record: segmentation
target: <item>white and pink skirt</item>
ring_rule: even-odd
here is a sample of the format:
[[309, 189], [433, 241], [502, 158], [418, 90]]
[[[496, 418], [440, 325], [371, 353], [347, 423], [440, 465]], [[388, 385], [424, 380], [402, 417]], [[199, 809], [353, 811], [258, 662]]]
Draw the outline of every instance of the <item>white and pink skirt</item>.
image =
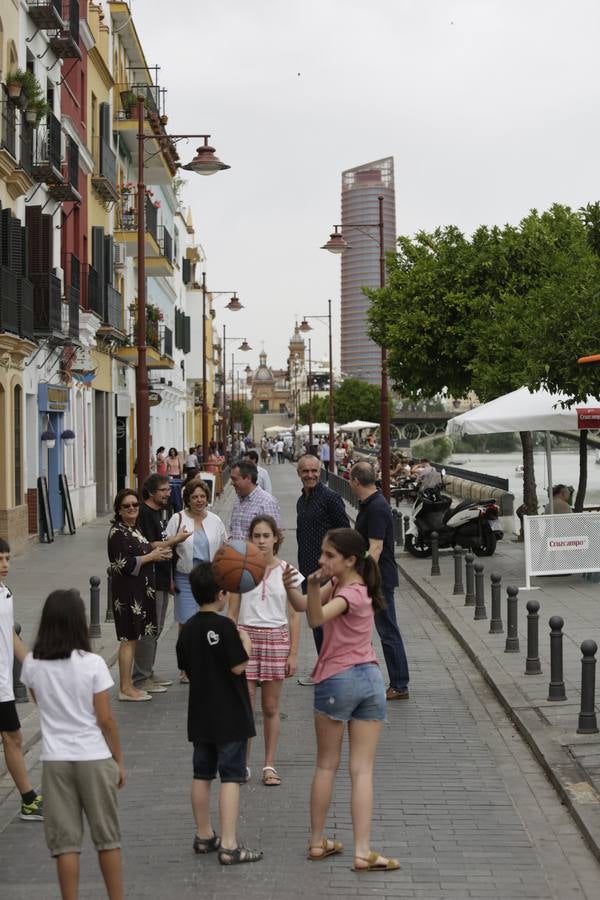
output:
[[290, 638], [287, 626], [272, 628], [262, 628], [251, 626], [239, 625], [240, 629], [247, 633], [252, 643], [252, 652], [245, 673], [248, 680], [255, 681], [265, 681], [284, 680], [286, 676], [286, 665], [290, 650]]

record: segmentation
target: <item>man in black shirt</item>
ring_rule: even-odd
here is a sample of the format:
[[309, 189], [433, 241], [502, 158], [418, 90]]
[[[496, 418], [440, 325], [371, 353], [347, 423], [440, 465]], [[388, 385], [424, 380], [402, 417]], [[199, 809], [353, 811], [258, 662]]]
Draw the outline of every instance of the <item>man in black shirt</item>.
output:
[[[327, 531], [336, 528], [351, 526], [341, 496], [326, 486], [320, 479], [321, 462], [314, 456], [307, 454], [300, 457], [297, 464], [297, 469], [302, 485], [302, 492], [297, 502], [297, 523], [298, 569], [305, 579], [319, 568], [322, 541]], [[313, 633], [316, 648], [319, 653], [323, 638], [322, 628], [314, 628]], [[306, 580], [302, 589], [305, 590]]]
[[394, 595], [394, 591], [399, 582], [395, 557], [393, 519], [389, 504], [376, 486], [376, 476], [372, 465], [367, 462], [358, 462], [352, 468], [350, 474], [350, 487], [360, 502], [355, 527], [368, 542], [370, 555], [379, 564], [385, 608], [375, 613], [375, 623], [381, 642], [390, 681], [386, 694], [388, 700], [408, 699], [409, 670], [402, 637], [397, 624]]
[[[156, 656], [158, 639], [163, 629], [167, 610], [172, 578], [171, 562], [154, 563], [155, 575], [157, 632], [155, 636], [146, 636], [137, 641], [133, 673], [133, 681], [136, 688], [152, 693], [163, 693], [173, 682], [155, 679], [153, 669]], [[143, 485], [143, 501], [141, 505], [137, 524], [140, 531], [153, 548], [157, 546], [173, 546], [192, 535], [183, 529], [172, 538], [167, 538], [165, 533], [166, 519], [166, 511], [169, 504], [170, 486], [168, 476], [152, 474]]]
[[[233, 621], [221, 614], [227, 602], [227, 592], [220, 589], [210, 563], [199, 563], [190, 574], [190, 585], [200, 611], [184, 624], [176, 646], [179, 669], [187, 673], [190, 683], [188, 706], [188, 740], [194, 744], [193, 765], [192, 802], [196, 831], [193, 847], [196, 853], [218, 851], [220, 864], [227, 865], [257, 861], [262, 858], [262, 852], [238, 846], [236, 831], [239, 808], [240, 785], [246, 781], [247, 740], [255, 735], [254, 721], [245, 674], [251, 648], [249, 637], [238, 630]], [[221, 782], [219, 804], [221, 819], [221, 838], [216, 835], [210, 822], [210, 789], [218, 770]]]

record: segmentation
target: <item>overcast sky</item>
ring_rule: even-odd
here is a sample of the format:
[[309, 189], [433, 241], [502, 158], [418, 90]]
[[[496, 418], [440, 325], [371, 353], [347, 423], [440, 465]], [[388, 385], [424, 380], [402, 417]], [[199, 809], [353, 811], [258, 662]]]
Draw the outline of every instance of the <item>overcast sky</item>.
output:
[[[341, 170], [389, 155], [395, 158], [397, 233], [405, 234], [454, 222], [469, 233], [479, 224], [516, 222], [533, 207], [542, 209], [557, 201], [576, 207], [598, 198], [600, 120], [598, 116], [600, 5], [593, 0], [261, 0], [130, 0], [149, 65], [160, 64], [160, 84], [168, 89], [169, 131], [210, 132], [219, 156], [232, 170], [206, 178], [189, 173], [184, 195], [192, 206], [199, 238], [208, 254], [207, 281], [212, 290], [237, 290], [246, 308], [239, 313], [217, 312], [232, 334], [247, 337], [255, 351], [243, 358], [254, 366], [263, 341], [270, 363], [283, 366], [296, 315], [327, 313], [327, 297], [334, 299], [334, 362], [339, 369], [339, 259], [319, 249], [340, 217]], [[326, 328], [314, 323], [313, 353], [326, 354]], [[194, 154], [183, 146], [181, 154], [184, 163]]]

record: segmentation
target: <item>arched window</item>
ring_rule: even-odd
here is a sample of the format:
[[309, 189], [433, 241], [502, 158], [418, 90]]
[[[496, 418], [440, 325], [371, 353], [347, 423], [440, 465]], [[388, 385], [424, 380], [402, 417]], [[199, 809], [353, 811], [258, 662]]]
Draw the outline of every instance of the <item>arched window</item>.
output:
[[14, 468], [14, 500], [15, 506], [19, 506], [23, 503], [22, 478], [22, 389], [20, 385], [15, 385], [13, 393], [13, 414]]

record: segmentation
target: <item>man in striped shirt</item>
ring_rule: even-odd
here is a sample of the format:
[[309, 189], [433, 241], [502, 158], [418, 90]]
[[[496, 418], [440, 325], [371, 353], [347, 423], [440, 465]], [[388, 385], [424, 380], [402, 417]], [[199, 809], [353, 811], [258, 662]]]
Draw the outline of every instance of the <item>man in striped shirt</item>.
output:
[[230, 538], [248, 540], [249, 527], [254, 517], [258, 515], [269, 515], [274, 518], [279, 528], [281, 528], [281, 516], [279, 504], [275, 497], [268, 493], [257, 485], [258, 474], [256, 465], [248, 460], [241, 460], [232, 467], [230, 479], [236, 493], [230, 524]]

